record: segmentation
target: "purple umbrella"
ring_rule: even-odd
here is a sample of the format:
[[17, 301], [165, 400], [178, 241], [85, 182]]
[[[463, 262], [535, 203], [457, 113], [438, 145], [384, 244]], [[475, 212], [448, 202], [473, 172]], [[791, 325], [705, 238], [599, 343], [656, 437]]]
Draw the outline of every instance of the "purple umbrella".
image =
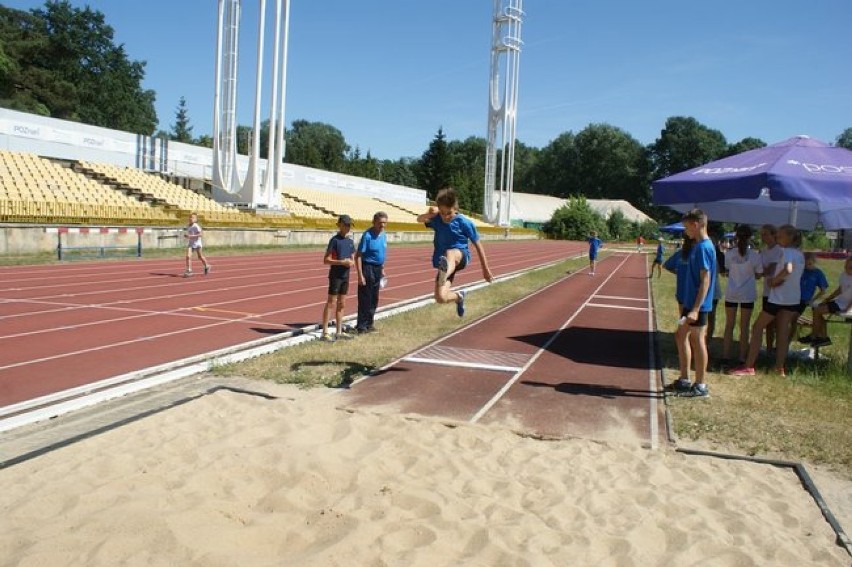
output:
[[704, 210], [711, 220], [755, 224], [771, 223], [776, 224], [791, 223], [800, 228], [813, 229], [818, 223], [827, 229], [852, 228], [852, 151], [832, 146], [806, 136], [797, 136], [786, 141], [751, 150], [697, 167], [653, 182], [653, 203], [660, 205], [666, 205], [683, 212], [694, 207]]

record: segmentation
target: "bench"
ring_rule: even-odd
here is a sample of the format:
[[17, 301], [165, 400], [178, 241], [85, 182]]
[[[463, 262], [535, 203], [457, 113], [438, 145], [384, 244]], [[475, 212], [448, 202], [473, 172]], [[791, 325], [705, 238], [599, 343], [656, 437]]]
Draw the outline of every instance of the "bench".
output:
[[[826, 318], [826, 323], [843, 323], [852, 324], [852, 312], [841, 312], [843, 313], [829, 314]], [[847, 373], [852, 375], [852, 328], [850, 328], [850, 334], [849, 349], [847, 355]], [[804, 315], [800, 315], [797, 320], [797, 324], [801, 327], [813, 327], [813, 319]], [[814, 350], [814, 360], [818, 360], [819, 356], [819, 347], [812, 347]]]

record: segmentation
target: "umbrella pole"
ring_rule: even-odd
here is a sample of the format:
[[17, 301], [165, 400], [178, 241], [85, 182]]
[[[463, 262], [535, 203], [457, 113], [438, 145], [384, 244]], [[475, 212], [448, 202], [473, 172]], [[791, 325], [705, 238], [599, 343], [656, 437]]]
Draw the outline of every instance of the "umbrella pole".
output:
[[789, 224], [795, 227], [796, 226], [798, 209], [798, 201], [790, 201], [789, 215], [788, 220], [789, 220]]

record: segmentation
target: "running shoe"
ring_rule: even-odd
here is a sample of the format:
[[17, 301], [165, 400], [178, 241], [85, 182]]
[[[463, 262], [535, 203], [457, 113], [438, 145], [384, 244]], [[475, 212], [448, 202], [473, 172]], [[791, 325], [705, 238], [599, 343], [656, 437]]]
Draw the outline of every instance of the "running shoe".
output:
[[805, 344], [810, 344], [813, 340], [814, 339], [813, 334], [798, 338], [798, 342]]
[[204, 275], [208, 275], [211, 269], [211, 266], [209, 265], [205, 265], [204, 268]]
[[465, 313], [465, 299], [466, 291], [458, 291], [458, 298], [456, 302], [457, 313], [459, 317], [463, 317]]
[[689, 390], [678, 395], [684, 397], [701, 398], [705, 398], [709, 397], [709, 387], [705, 384], [693, 384]]
[[755, 375], [755, 371], [754, 367], [750, 367], [743, 365], [731, 369], [725, 372], [727, 375], [736, 376], [751, 376]]
[[183, 277], [186, 278], [191, 277], [193, 274], [192, 270], [187, 270], [183, 273]]
[[355, 338], [355, 335], [351, 332], [345, 329], [340, 332], [336, 334], [336, 338], [339, 339], [349, 340]]
[[448, 259], [444, 256], [439, 257], [438, 270], [438, 286], [441, 287], [446, 283], [448, 275]]
[[684, 392], [689, 391], [692, 385], [688, 379], [683, 377], [680, 377], [667, 386], [666, 389], [677, 392]]
[[325, 342], [334, 342], [335, 340], [333, 336], [332, 338], [332, 335], [328, 333], [323, 333], [320, 340], [324, 341]]
[[810, 343], [811, 347], [817, 348], [819, 347], [828, 346], [832, 344], [832, 340], [828, 337], [814, 337]]

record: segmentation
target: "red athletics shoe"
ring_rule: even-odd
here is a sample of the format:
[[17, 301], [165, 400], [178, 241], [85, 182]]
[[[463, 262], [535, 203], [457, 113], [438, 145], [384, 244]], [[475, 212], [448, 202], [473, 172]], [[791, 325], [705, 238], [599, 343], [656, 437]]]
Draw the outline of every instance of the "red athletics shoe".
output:
[[743, 365], [727, 370], [726, 373], [727, 375], [736, 376], [751, 376], [755, 375], [755, 371], [754, 367], [750, 367]]

